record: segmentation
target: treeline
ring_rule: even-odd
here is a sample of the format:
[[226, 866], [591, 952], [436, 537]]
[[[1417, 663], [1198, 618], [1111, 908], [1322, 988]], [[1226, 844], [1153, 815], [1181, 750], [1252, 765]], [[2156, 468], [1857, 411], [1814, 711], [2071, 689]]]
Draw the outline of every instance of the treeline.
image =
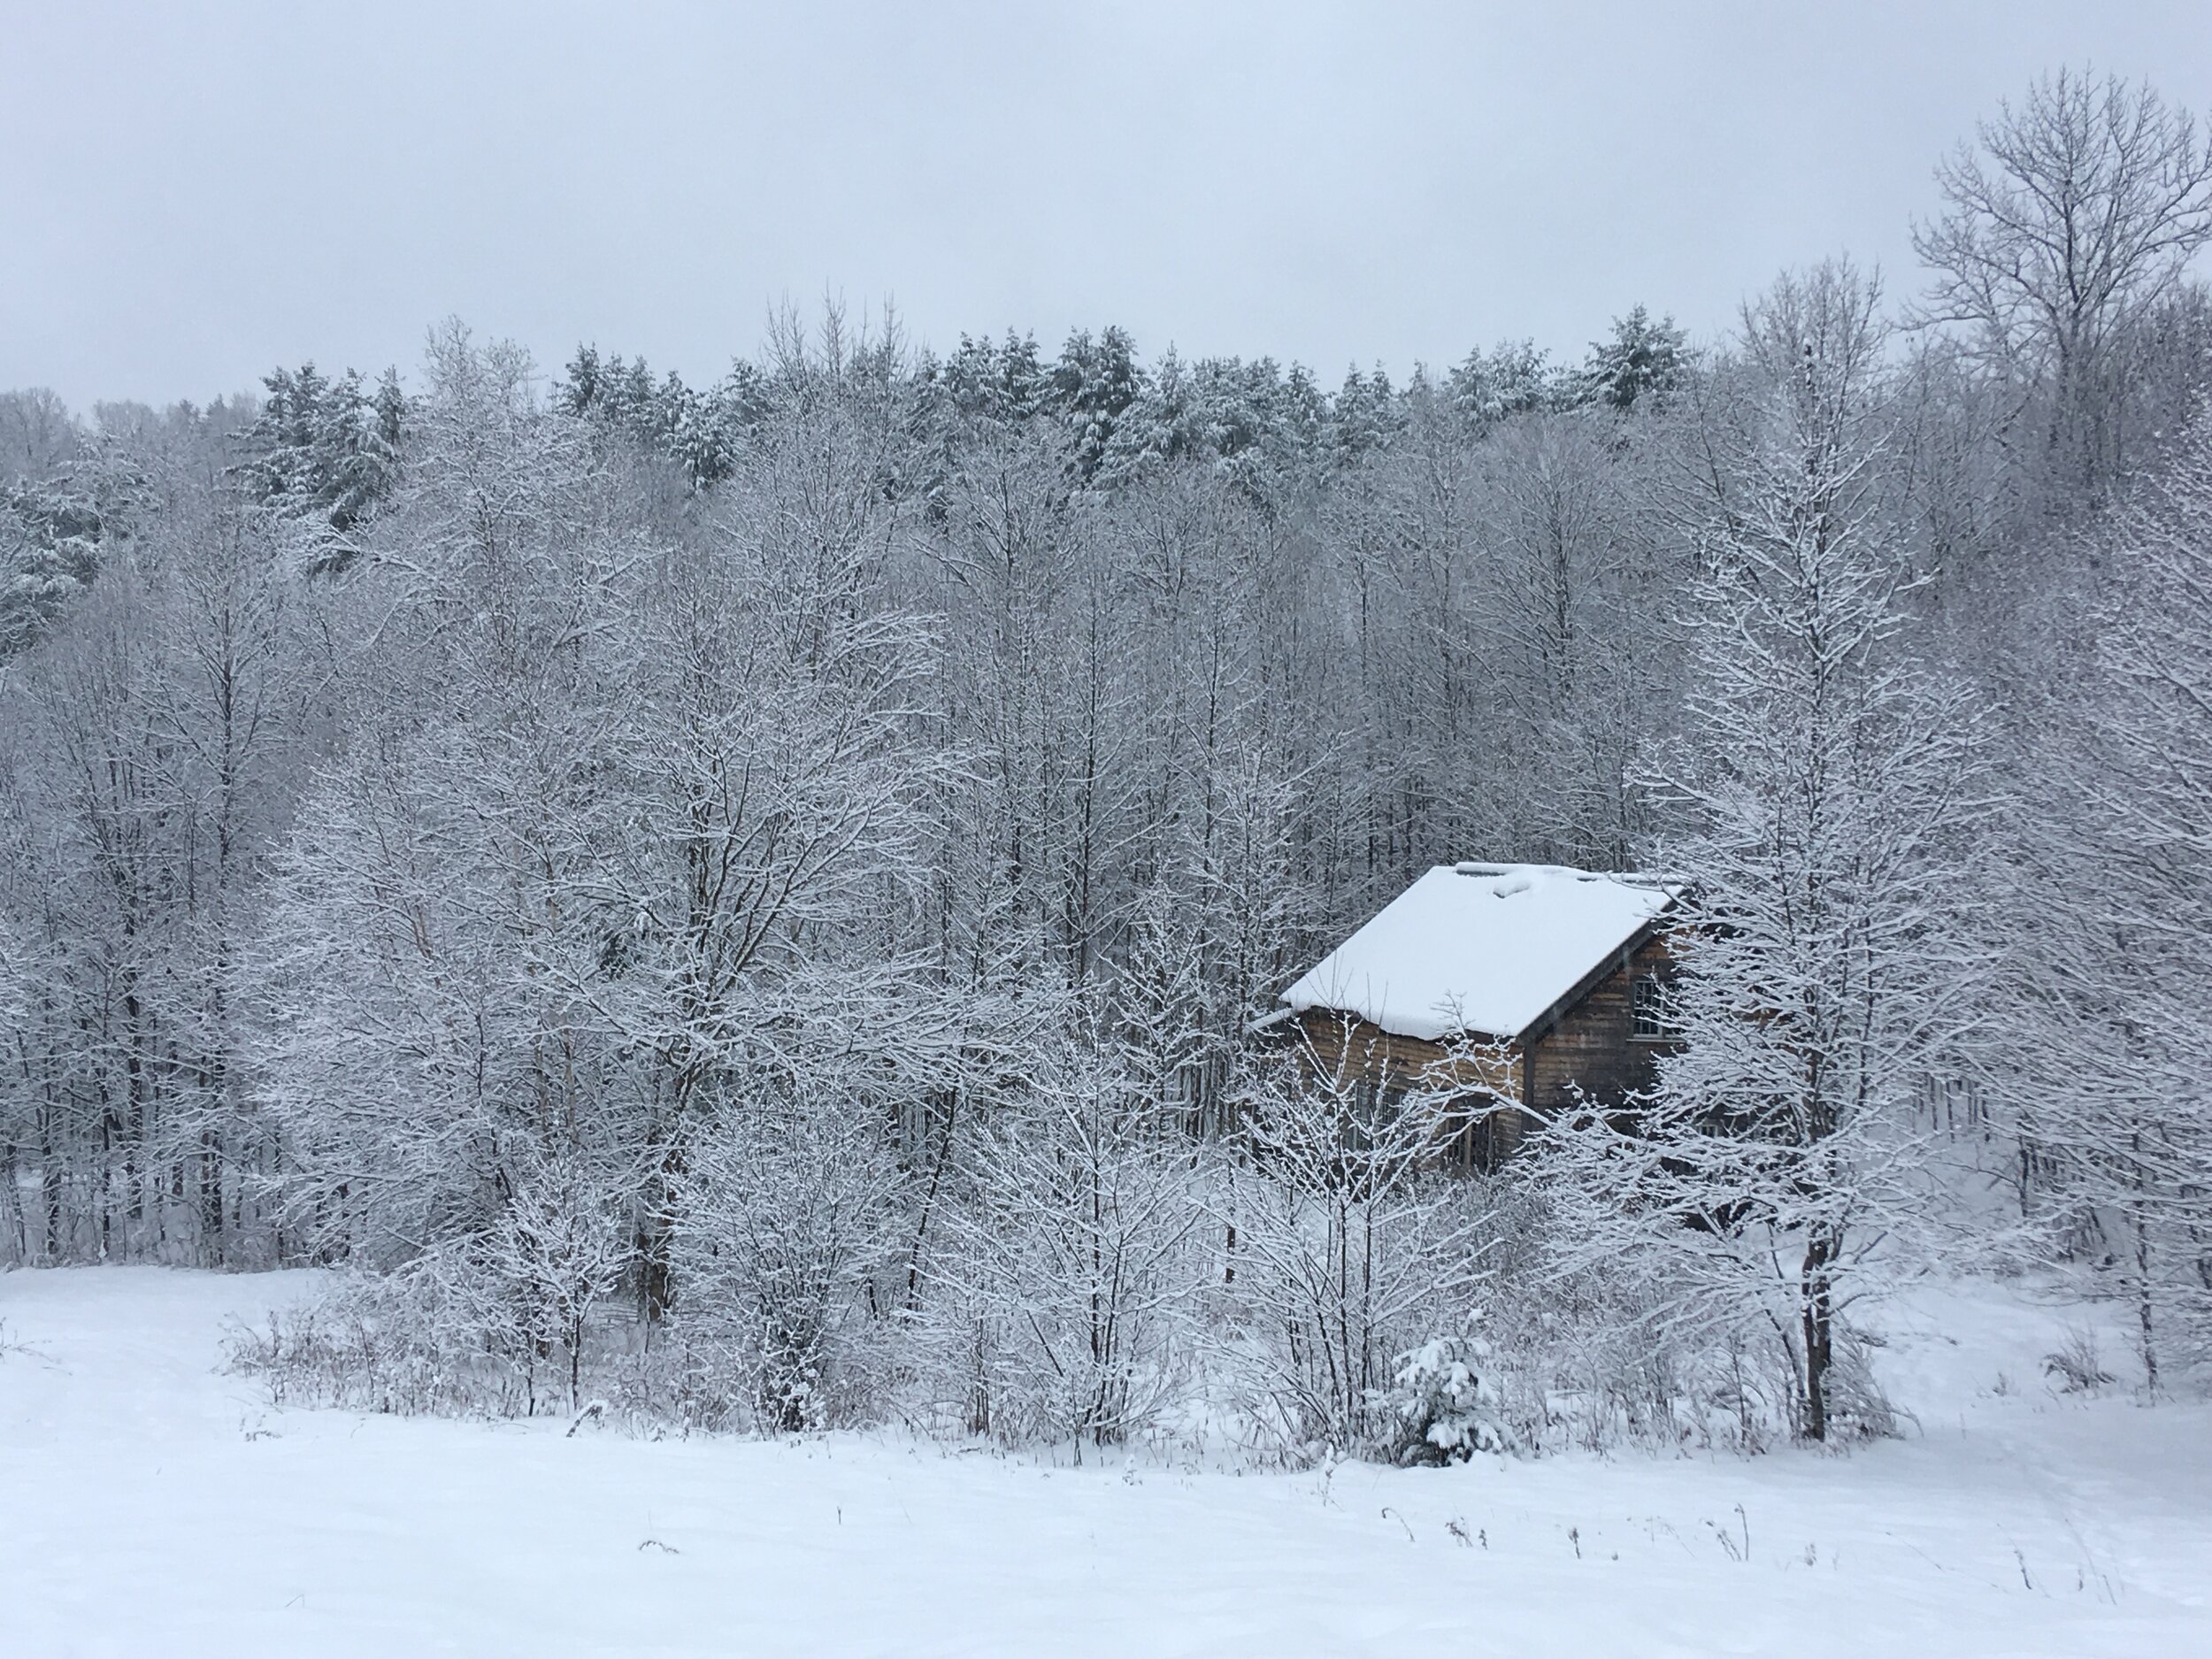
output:
[[[280, 370], [258, 398], [74, 417], [42, 392], [0, 400], [0, 1259], [349, 1263], [376, 1274], [343, 1322], [272, 1338], [271, 1363], [374, 1378], [388, 1402], [578, 1396], [595, 1364], [662, 1409], [783, 1427], [898, 1409], [1008, 1436], [1134, 1433], [1233, 1376], [1245, 1417], [1287, 1445], [1542, 1438], [1564, 1380], [1628, 1424], [1822, 1433], [1878, 1406], [1835, 1389], [1857, 1300], [1961, 1243], [1930, 1194], [1978, 1181], [1970, 1251], [2067, 1263], [2131, 1299], [2147, 1364], [2196, 1355], [2212, 1325], [2212, 977], [2200, 919], [2212, 898], [2212, 302], [2190, 263], [2212, 233], [2212, 159], [2192, 124], [2146, 89], [2057, 76], [1941, 168], [1947, 213], [1918, 232], [1932, 285], [1900, 306], [1845, 261], [1785, 276], [1710, 343], [1635, 310], [1574, 365], [1511, 342], [1409, 379], [1141, 353], [1122, 330], [912, 351], [894, 326], [789, 319], [710, 389], [587, 348], [549, 380], [518, 349], [442, 326], [415, 380]], [[1418, 1155], [1423, 1109], [1355, 1125], [1351, 1091], [1293, 1087], [1244, 1036], [1286, 979], [1426, 865], [1472, 856], [1664, 870], [1692, 882], [1720, 948], [1685, 962], [1685, 1049], [1624, 1156], [1609, 1124], [1571, 1124], [1498, 1181], [1441, 1185]], [[1447, 1399], [1478, 1302], [1509, 1330], [1513, 1398]], [[1774, 1378], [1763, 1407], [1743, 1391], [1747, 1348]]]

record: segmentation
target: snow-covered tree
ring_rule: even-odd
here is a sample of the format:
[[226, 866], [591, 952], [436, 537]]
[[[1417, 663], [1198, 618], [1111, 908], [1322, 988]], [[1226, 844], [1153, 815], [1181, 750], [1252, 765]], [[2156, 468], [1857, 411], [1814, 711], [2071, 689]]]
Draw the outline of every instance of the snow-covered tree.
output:
[[1598, 402], [1623, 412], [1637, 407], [1640, 402], [1666, 394], [1680, 384], [1688, 369], [1687, 334], [1670, 316], [1654, 319], [1641, 304], [1614, 321], [1610, 339], [1594, 343], [1585, 365], [1571, 379], [1569, 395], [1574, 403]]
[[1079, 476], [1087, 480], [1095, 474], [1116, 435], [1123, 414], [1142, 392], [1146, 377], [1137, 357], [1134, 343], [1124, 329], [1110, 326], [1094, 337], [1086, 329], [1071, 333], [1051, 372], [1052, 396], [1071, 438], [1075, 465]]
[[882, 1405], [874, 1394], [872, 1339], [887, 1331], [894, 1293], [888, 1279], [902, 1238], [897, 1183], [887, 1124], [865, 1099], [836, 1087], [840, 1071], [833, 1065], [820, 1074], [792, 1078], [764, 1066], [729, 1096], [716, 1118], [689, 1135], [674, 1205], [673, 1271], [682, 1288], [678, 1333], [699, 1358], [703, 1414], [778, 1433], [862, 1420]]
[[2200, 922], [2212, 901], [2212, 680], [2203, 644], [2212, 634], [2212, 414], [2194, 425], [2170, 472], [2150, 483], [2097, 536], [2104, 575], [2070, 669], [2037, 707], [2039, 739], [2025, 762], [2043, 804], [2026, 822], [2023, 863], [2008, 872], [2007, 987], [2022, 1010], [2022, 1054], [2002, 1077], [2031, 1169], [2022, 1196], [2072, 1253], [2108, 1265], [2132, 1307], [2140, 1360], [2154, 1390], [2162, 1378], [2162, 1358], [2201, 1359], [2212, 1347], [2212, 953]]
[[2024, 99], [1978, 127], [1978, 148], [1962, 145], [1937, 169], [1946, 211], [1915, 228], [1915, 250], [1937, 276], [1921, 318], [1962, 327], [1967, 340], [2037, 420], [2055, 503], [2081, 491], [2093, 501], [2108, 489], [2148, 435], [2124, 429], [2131, 341], [2184, 282], [2193, 256], [2212, 240], [2212, 134], [2200, 134], [2190, 111], [2169, 105], [2153, 88], [2063, 68], [2034, 82]]
[[1886, 1257], [1930, 1202], [1914, 1120], [1919, 1094], [1974, 1012], [1982, 959], [1968, 909], [1979, 794], [1977, 708], [1970, 695], [1912, 655], [1909, 558], [1886, 509], [1881, 478], [1885, 372], [1876, 286], [1833, 264], [1783, 281], [1747, 312], [1742, 349], [1752, 384], [1696, 592], [1688, 740], [1663, 782], [1680, 795], [1684, 826], [1662, 843], [1664, 867], [1685, 881], [1666, 1011], [1680, 1046], [1661, 1061], [1656, 1091], [1623, 1117], [1592, 1112], [1555, 1127], [1551, 1187], [1569, 1210], [1568, 1255], [1663, 1258], [1656, 1279], [1675, 1286], [1671, 1319], [1768, 1322], [1795, 1370], [1800, 1431], [1819, 1440], [1843, 1427], [1834, 1379], [1839, 1325], [1886, 1280]]
[[1463, 1105], [1446, 1091], [1420, 1089], [1396, 1098], [1382, 1098], [1355, 1070], [1349, 1041], [1333, 1064], [1302, 1042], [1252, 1070], [1239, 1100], [1238, 1151], [1211, 1202], [1230, 1230], [1225, 1294], [1235, 1324], [1224, 1336], [1222, 1354], [1259, 1432], [1294, 1455], [1397, 1448], [1401, 1406], [1392, 1392], [1407, 1354], [1465, 1322], [1479, 1282], [1491, 1196], [1486, 1186], [1446, 1172], [1441, 1151], [1463, 1124]]
[[1194, 1148], [1177, 1113], [1164, 1110], [1109, 1046], [1075, 1041], [1064, 1032], [1022, 1060], [1027, 1075], [1021, 1102], [979, 1131], [972, 1169], [974, 1197], [949, 1217], [950, 1243], [934, 1270], [951, 1356], [972, 1359], [967, 1417], [1004, 1438], [1105, 1443], [1123, 1440], [1150, 1425], [1175, 1398], [1193, 1342], [1194, 1301], [1207, 1271], [1194, 1247], [1200, 1224]]

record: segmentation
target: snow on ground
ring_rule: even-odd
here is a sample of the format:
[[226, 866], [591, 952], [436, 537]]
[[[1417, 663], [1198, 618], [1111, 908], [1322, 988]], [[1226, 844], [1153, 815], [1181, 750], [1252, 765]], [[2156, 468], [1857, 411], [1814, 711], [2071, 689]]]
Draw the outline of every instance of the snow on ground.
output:
[[488, 1425], [272, 1409], [257, 1386], [216, 1372], [222, 1323], [311, 1291], [309, 1276], [223, 1277], [144, 1268], [0, 1274], [0, 1632], [4, 1655], [2201, 1655], [2212, 1653], [2212, 1409], [2055, 1396], [2039, 1371], [2060, 1319], [1987, 1286], [1919, 1296], [1885, 1359], [1894, 1391], [1920, 1417], [1913, 1438], [1848, 1455], [1489, 1461], [1455, 1470], [1253, 1475], [1149, 1464], [1071, 1468], [883, 1436], [762, 1443], [718, 1439], [649, 1441], [557, 1424]]

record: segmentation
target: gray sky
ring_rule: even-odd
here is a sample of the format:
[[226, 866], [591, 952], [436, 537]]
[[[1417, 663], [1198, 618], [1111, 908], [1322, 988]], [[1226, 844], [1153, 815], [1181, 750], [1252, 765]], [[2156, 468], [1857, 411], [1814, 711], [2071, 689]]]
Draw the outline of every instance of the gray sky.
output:
[[454, 312], [558, 365], [580, 338], [706, 380], [759, 341], [770, 305], [837, 291], [856, 309], [894, 300], [917, 341], [945, 349], [968, 332], [1032, 327], [1052, 350], [1071, 325], [1123, 322], [1144, 349], [1299, 357], [1333, 383], [1348, 364], [1445, 362], [1508, 334], [1572, 353], [1640, 300], [1709, 334], [1781, 266], [1847, 250], [1914, 288], [1908, 222], [1931, 208], [1932, 161], [2043, 68], [2086, 63], [2153, 81], [2200, 114], [2212, 105], [2212, 5], [2200, 0], [2090, 4], [957, 4], [908, 0], [781, 5], [194, 4], [0, 0], [0, 386], [50, 384], [69, 400], [210, 398], [281, 364], [412, 367], [427, 325]]

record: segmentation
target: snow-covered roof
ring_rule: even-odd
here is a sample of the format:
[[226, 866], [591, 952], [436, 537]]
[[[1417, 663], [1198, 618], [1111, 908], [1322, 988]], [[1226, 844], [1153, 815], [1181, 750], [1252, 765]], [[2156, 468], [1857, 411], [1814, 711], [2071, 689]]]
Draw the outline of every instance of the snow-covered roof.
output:
[[1285, 992], [1280, 1000], [1297, 1013], [1317, 1007], [1355, 1014], [1393, 1033], [1432, 1041], [1471, 1032], [1507, 1039], [1518, 1035], [1674, 901], [1674, 888], [1651, 880], [1555, 866], [1471, 864], [1435, 866]]

